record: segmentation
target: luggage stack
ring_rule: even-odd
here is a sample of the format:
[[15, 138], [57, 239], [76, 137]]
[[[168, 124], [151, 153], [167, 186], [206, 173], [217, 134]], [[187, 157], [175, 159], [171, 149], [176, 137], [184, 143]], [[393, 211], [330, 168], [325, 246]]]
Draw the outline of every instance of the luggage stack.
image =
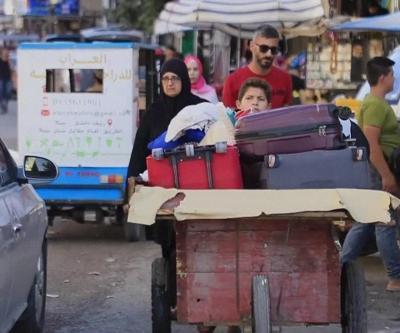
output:
[[357, 146], [357, 141], [344, 139], [340, 120], [348, 120], [352, 113], [348, 108], [338, 107], [333, 104], [315, 104], [286, 107], [247, 115], [238, 120], [235, 127], [236, 146], [229, 146], [223, 142], [208, 146], [202, 146], [192, 143], [188, 143], [173, 149], [152, 149], [152, 155], [147, 157], [149, 185], [167, 188], [198, 189], [306, 189], [329, 188], [345, 188], [368, 189], [373, 187], [367, 147]]
[[241, 158], [245, 188], [282, 189], [339, 188], [352, 188], [365, 189], [372, 188], [371, 176], [366, 148], [355, 145], [349, 145], [349, 141], [344, 140], [342, 129], [339, 119], [345, 120], [349, 118], [351, 113], [347, 108], [337, 107], [333, 104], [308, 105], [292, 106], [249, 115], [237, 120], [235, 135]]

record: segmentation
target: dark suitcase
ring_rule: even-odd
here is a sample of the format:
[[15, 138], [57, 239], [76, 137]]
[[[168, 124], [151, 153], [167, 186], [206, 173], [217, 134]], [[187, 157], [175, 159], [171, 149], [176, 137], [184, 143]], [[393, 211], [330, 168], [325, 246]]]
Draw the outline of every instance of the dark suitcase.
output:
[[236, 125], [235, 136], [240, 153], [249, 156], [261, 156], [273, 153], [294, 153], [322, 149], [336, 149], [346, 146], [342, 138], [341, 126], [338, 118], [347, 119], [351, 114], [347, 108], [336, 107], [334, 104], [314, 104], [312, 105], [299, 105], [270, 110], [245, 116], [237, 121]]
[[217, 144], [214, 146], [195, 146], [192, 144], [186, 144], [185, 146], [176, 148], [171, 150], [153, 149], [152, 155], [147, 157], [147, 166], [149, 178], [149, 184], [153, 186], [160, 186], [166, 188], [199, 189], [206, 189], [210, 188], [221, 189], [239, 189], [243, 188], [242, 175], [240, 166], [239, 155], [237, 148], [232, 146], [226, 146], [226, 144]]
[[350, 147], [337, 150], [318, 150], [300, 153], [288, 154], [273, 154], [265, 155], [264, 162], [260, 174], [260, 187], [270, 189], [308, 189], [331, 188], [345, 188], [370, 189], [374, 187], [372, 176], [365, 148]]

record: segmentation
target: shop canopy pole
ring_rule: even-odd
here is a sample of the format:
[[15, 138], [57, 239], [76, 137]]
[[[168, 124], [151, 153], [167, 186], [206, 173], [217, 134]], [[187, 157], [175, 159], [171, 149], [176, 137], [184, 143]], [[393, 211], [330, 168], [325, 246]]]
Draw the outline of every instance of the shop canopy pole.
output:
[[240, 66], [241, 44], [241, 25], [239, 25], [239, 32], [238, 37], [236, 54], [237, 58], [236, 63], [236, 67], [239, 68]]
[[195, 27], [194, 34], [193, 53], [197, 58], [198, 55], [198, 41], [199, 35], [197, 27]]

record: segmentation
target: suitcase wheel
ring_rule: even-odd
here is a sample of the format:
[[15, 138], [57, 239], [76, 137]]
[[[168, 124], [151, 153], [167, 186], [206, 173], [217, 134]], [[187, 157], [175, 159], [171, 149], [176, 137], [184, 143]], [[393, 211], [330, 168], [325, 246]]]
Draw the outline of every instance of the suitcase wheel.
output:
[[155, 160], [160, 160], [164, 158], [164, 150], [161, 148], [156, 148], [152, 149], [152, 158]]
[[217, 142], [215, 145], [215, 152], [218, 153], [226, 153], [227, 151], [227, 142], [223, 141], [225, 142]]
[[193, 144], [185, 144], [185, 153], [187, 157], [191, 157], [195, 156], [195, 148]]

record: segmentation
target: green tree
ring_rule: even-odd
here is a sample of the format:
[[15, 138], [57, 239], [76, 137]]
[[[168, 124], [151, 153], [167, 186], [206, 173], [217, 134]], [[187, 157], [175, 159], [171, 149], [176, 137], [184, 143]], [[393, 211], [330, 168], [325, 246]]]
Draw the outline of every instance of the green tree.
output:
[[109, 11], [108, 16], [109, 20], [127, 27], [130, 27], [146, 31], [147, 32], [151, 32], [153, 27], [154, 22], [157, 17], [163, 8], [167, 0], [119, 0], [117, 4], [116, 8]]

